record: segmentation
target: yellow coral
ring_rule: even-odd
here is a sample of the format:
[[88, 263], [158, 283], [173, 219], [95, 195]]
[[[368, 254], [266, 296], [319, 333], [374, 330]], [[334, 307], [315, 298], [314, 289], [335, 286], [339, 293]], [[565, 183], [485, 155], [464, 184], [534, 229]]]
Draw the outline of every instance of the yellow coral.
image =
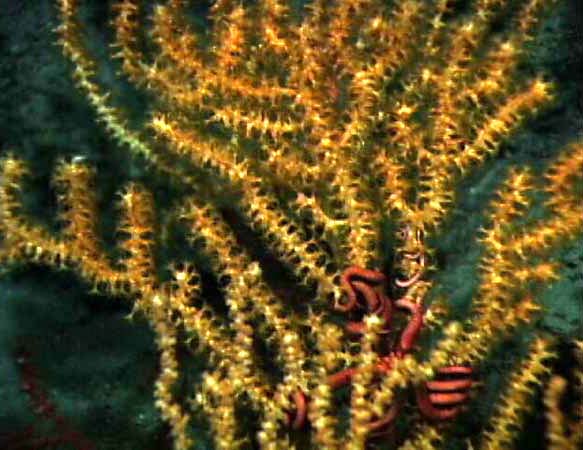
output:
[[[26, 163], [9, 154], [0, 163], [0, 258], [5, 267], [33, 262], [74, 271], [102, 294], [122, 296], [151, 324], [160, 356], [160, 372], [154, 387], [157, 408], [169, 426], [175, 449], [192, 448], [196, 439], [190, 430], [199, 410], [206, 414], [216, 448], [293, 448], [300, 432], [289, 429], [310, 420], [311, 432], [301, 440], [326, 449], [365, 449], [371, 439], [371, 420], [384, 418], [395, 404], [406, 399], [405, 391], [437, 378], [443, 366], [462, 365], [478, 368], [498, 343], [542, 312], [539, 289], [560, 278], [561, 267], [553, 252], [582, 233], [583, 209], [578, 197], [583, 169], [583, 143], [570, 143], [545, 171], [542, 182], [533, 168], [510, 168], [491, 203], [480, 236], [479, 278], [470, 314], [464, 322], [452, 321], [444, 307], [427, 310], [422, 320], [436, 326], [419, 341], [424, 352], [400, 354], [391, 346], [408, 323], [408, 307], [428, 307], [443, 268], [436, 246], [457, 201], [457, 188], [466, 175], [495, 155], [522, 124], [553, 100], [554, 86], [537, 74], [525, 76], [518, 69], [526, 44], [535, 34], [537, 25], [557, 2], [553, 0], [476, 0], [463, 12], [448, 0], [386, 2], [379, 0], [313, 0], [303, 10], [279, 0], [238, 1], [217, 0], [209, 10], [209, 32], [202, 36], [189, 21], [188, 1], [168, 0], [149, 8], [137, 0], [118, 0], [113, 7], [114, 55], [126, 79], [135, 84], [149, 101], [144, 126], [134, 125], [101, 81], [98, 61], [87, 46], [79, 0], [59, 0], [58, 42], [73, 68], [73, 78], [111, 137], [184, 191], [166, 222], [175, 222], [212, 273], [224, 302], [223, 309], [206, 296], [194, 262], [171, 261], [169, 275], [162, 276], [155, 202], [150, 190], [132, 182], [119, 193], [118, 258], [111, 257], [101, 242], [93, 169], [81, 159], [60, 162], [54, 174], [61, 231], [53, 233], [27, 215], [21, 195], [28, 171]], [[483, 440], [483, 448], [505, 448], [513, 444], [534, 387], [548, 371], [549, 342], [534, 335], [530, 356], [513, 372]], [[389, 292], [395, 299], [392, 313], [378, 309], [343, 317], [338, 312], [347, 306], [347, 268], [378, 274], [389, 262], [391, 277], [373, 288], [357, 275], [357, 309]], [[573, 428], [559, 409], [565, 382], [554, 376], [545, 396], [549, 420], [549, 442], [557, 448], [573, 448], [581, 442], [581, 432], [567, 438], [564, 427]], [[435, 449], [447, 445], [447, 427], [423, 422], [414, 412], [395, 424], [398, 431], [408, 431], [402, 449]], [[183, 375], [177, 347], [195, 342], [210, 356], [191, 402], [182, 401], [176, 389]], [[329, 376], [340, 373], [350, 380], [350, 401], [340, 404]], [[275, 270], [288, 271], [292, 288], [279, 293], [269, 275]], [[241, 406], [254, 409], [252, 430], [240, 428]], [[544, 215], [528, 215], [544, 195]], [[495, 37], [490, 31], [501, 23], [507, 24]], [[248, 240], [262, 241], [260, 252]]]

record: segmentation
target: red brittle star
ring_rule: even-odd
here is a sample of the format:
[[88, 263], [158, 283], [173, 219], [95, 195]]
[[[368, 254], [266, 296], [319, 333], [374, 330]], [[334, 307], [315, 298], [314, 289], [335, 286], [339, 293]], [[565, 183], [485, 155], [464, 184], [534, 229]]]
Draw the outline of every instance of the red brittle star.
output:
[[[348, 314], [362, 308], [368, 314], [375, 314], [383, 320], [383, 335], [388, 336], [391, 329], [391, 324], [395, 310], [404, 310], [410, 314], [409, 320], [396, 343], [386, 342], [388, 349], [385, 354], [380, 355], [375, 370], [377, 376], [381, 377], [391, 372], [395, 362], [411, 352], [418, 339], [424, 325], [425, 308], [422, 303], [406, 297], [394, 301], [385, 294], [387, 278], [383, 273], [354, 266], [348, 268], [343, 272], [341, 282], [347, 297], [346, 303], [335, 305], [335, 309]], [[447, 420], [456, 417], [461, 410], [461, 406], [469, 397], [469, 390], [472, 385], [472, 367], [454, 365], [439, 369], [436, 374], [447, 379], [427, 381], [416, 388], [416, 401], [422, 415], [431, 420]], [[308, 417], [308, 400], [304, 392], [298, 391], [293, 398], [296, 410], [290, 421], [294, 429], [302, 428]], [[401, 408], [401, 401], [395, 401], [384, 416], [372, 421], [369, 425], [370, 432], [384, 429], [393, 423]], [[347, 368], [330, 375], [328, 381], [331, 387], [336, 389], [351, 383], [352, 379], [359, 369], [355, 368]], [[365, 330], [364, 321], [348, 321], [344, 328], [351, 335], [362, 334]], [[416, 274], [411, 279], [398, 282], [398, 287], [410, 287], [420, 279]]]

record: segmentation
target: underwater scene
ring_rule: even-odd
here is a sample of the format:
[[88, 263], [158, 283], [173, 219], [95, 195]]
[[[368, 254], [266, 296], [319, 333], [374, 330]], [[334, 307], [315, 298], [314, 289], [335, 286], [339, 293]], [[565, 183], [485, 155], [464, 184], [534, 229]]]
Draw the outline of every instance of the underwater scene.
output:
[[573, 450], [583, 449], [583, 1], [573, 0], [1, 0], [0, 5], [0, 450], [235, 450], [240, 449]]

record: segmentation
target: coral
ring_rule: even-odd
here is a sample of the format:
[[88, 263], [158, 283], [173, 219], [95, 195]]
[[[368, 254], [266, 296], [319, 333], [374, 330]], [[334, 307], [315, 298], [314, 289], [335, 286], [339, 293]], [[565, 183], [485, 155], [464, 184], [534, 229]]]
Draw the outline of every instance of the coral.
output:
[[[56, 38], [76, 85], [114, 146], [130, 156], [103, 151], [99, 164], [126, 174], [123, 181], [104, 188], [88, 151], [57, 158], [47, 191], [54, 196], [56, 223], [30, 212], [30, 182], [35, 182], [35, 167], [15, 150], [3, 152], [0, 167], [0, 259], [5, 275], [29, 266], [74, 273], [100, 302], [124, 298], [131, 321], [149, 324], [160, 360], [150, 388], [175, 450], [202, 447], [210, 436], [215, 448], [459, 448], [510, 448], [520, 440], [520, 431], [542, 389], [548, 418], [548, 440], [552, 448], [578, 445], [580, 438], [565, 435], [581, 414], [566, 410], [560, 402], [567, 381], [551, 373], [557, 345], [582, 329], [555, 337], [543, 327], [547, 313], [546, 289], [565, 281], [560, 252], [580, 242], [583, 225], [583, 142], [579, 136], [565, 143], [545, 161], [499, 165], [490, 195], [476, 208], [478, 221], [465, 244], [476, 250], [474, 278], [462, 280], [470, 288], [465, 312], [456, 307], [447, 279], [451, 272], [441, 250], [455, 224], [469, 184], [505, 153], [527, 125], [558, 103], [559, 91], [548, 74], [527, 67], [541, 23], [562, 3], [557, 0], [504, 0], [446, 1], [315, 0], [304, 5], [268, 0], [246, 3], [218, 0], [207, 10], [179, 0], [156, 3], [121, 0], [111, 6], [112, 59], [104, 59], [82, 0], [58, 0]], [[488, 372], [503, 344], [527, 345], [527, 354], [503, 375], [504, 392], [488, 415], [477, 420], [484, 433], [462, 433], [463, 411], [477, 409], [493, 391]], [[104, 191], [118, 188], [115, 202], [104, 200]], [[111, 69], [118, 69], [121, 82], [111, 81]], [[131, 166], [113, 169], [121, 160]]]

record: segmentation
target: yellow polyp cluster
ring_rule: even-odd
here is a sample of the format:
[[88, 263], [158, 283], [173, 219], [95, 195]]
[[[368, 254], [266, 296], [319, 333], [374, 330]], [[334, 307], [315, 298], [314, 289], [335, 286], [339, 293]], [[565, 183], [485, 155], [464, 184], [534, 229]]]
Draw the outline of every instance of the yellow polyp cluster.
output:
[[228, 379], [214, 374], [209, 374], [204, 377], [202, 387], [202, 391], [197, 397], [197, 402], [209, 416], [211, 425], [214, 432], [218, 437], [215, 441], [216, 448], [225, 450], [239, 447], [243, 442], [236, 436], [237, 424], [235, 414], [235, 397], [232, 386]]
[[[29, 174], [26, 166], [21, 160], [15, 159], [13, 156], [9, 155], [2, 160], [2, 183], [0, 189], [0, 198], [2, 205], [0, 212], [2, 220], [1, 228], [2, 236], [6, 243], [2, 248], [2, 257], [4, 262], [11, 262], [23, 257], [23, 255], [34, 250], [34, 243], [28, 245], [26, 237], [32, 231], [22, 216], [22, 207], [20, 198], [23, 178]], [[9, 234], [9, 230], [14, 230], [15, 232]]]
[[154, 292], [157, 284], [156, 277], [156, 269], [153, 252], [155, 232], [153, 202], [150, 193], [135, 184], [127, 186], [126, 190], [120, 193], [119, 205], [122, 212], [122, 217], [118, 230], [121, 241], [119, 245], [124, 254], [121, 264], [126, 275], [134, 283], [138, 285], [143, 293], [141, 298], [135, 305], [141, 309], [147, 310], [155, 307], [150, 304], [150, 292]]
[[[58, 229], [54, 232], [27, 212], [24, 196], [29, 164], [9, 153], [0, 160], [0, 262], [7, 270], [18, 265], [41, 264], [74, 272], [99, 295], [124, 298], [151, 326], [159, 355], [159, 373], [153, 385], [155, 404], [177, 450], [212, 446], [193, 431], [205, 426], [215, 448], [363, 450], [367, 448], [436, 449], [458, 448], [465, 439], [468, 448], [511, 449], [556, 353], [535, 321], [546, 316], [542, 292], [565, 275], [559, 252], [580, 238], [583, 230], [583, 144], [579, 138], [536, 167], [501, 159], [482, 181], [496, 189], [480, 215], [470, 242], [451, 245], [451, 229], [462, 223], [459, 195], [476, 203], [474, 169], [486, 170], [520, 128], [561, 95], [547, 75], [525, 71], [523, 62], [541, 24], [561, 0], [400, 0], [313, 0], [306, 2], [216, 0], [207, 8], [205, 20], [193, 20], [191, 3], [186, 0], [116, 0], [112, 6], [111, 62], [93, 54], [82, 0], [56, 0], [58, 15], [57, 40], [71, 67], [73, 80], [94, 110], [96, 119], [119, 146], [145, 166], [142, 179], [160, 183], [150, 187], [131, 181], [118, 188], [114, 249], [103, 243], [99, 191], [94, 185], [95, 169], [82, 157], [59, 161], [53, 174]], [[533, 342], [522, 364], [501, 374], [505, 389], [488, 420], [478, 414], [460, 415], [462, 428], [428, 420], [411, 391], [427, 390], [457, 376], [440, 369], [455, 366], [471, 367], [477, 382], [494, 349], [511, 337]], [[561, 409], [567, 383], [556, 374], [544, 389], [551, 448], [575, 449], [583, 440], [570, 414]], [[144, 111], [130, 111], [105, 78], [112, 70], [134, 86]], [[450, 288], [452, 259], [475, 264], [475, 277]], [[384, 429], [372, 429], [398, 407], [398, 417]], [[431, 403], [465, 396], [443, 392], [429, 397]], [[203, 373], [187, 374], [187, 358], [195, 358]], [[485, 429], [481, 436], [459, 436], [459, 428]], [[485, 397], [474, 395], [460, 407], [471, 410]], [[465, 292], [465, 304], [450, 298], [452, 290]], [[400, 344], [403, 331], [413, 340], [411, 350]], [[446, 247], [462, 248], [470, 255], [449, 255]], [[583, 383], [580, 371], [575, 372], [578, 394]], [[466, 317], [451, 317], [468, 305]]]
[[570, 450], [575, 450], [583, 445], [583, 431], [581, 425], [583, 418], [583, 341], [573, 341], [577, 363], [573, 370], [573, 388], [570, 393], [573, 397], [571, 412], [566, 414], [560, 404], [562, 400], [567, 394], [569, 386], [566, 379], [558, 375], [554, 375], [548, 383], [544, 398], [544, 402], [546, 409], [547, 425], [549, 429], [547, 436], [548, 443], [551, 450], [557, 450], [561, 449]]
[[444, 438], [440, 435], [438, 430], [433, 426], [426, 424], [418, 428], [414, 438], [408, 440], [401, 446], [401, 450], [433, 450], [441, 447], [444, 442]]
[[525, 415], [533, 405], [531, 398], [535, 395], [535, 388], [541, 385], [550, 371], [548, 367], [548, 359], [557, 356], [550, 350], [551, 344], [548, 340], [540, 338], [533, 342], [524, 361], [508, 381], [508, 386], [502, 395], [502, 399], [490, 423], [491, 430], [485, 434], [480, 448], [486, 450], [494, 450], [502, 448], [510, 448], [516, 436], [516, 425], [519, 421], [520, 417]]
[[163, 303], [168, 300], [155, 293], [151, 300], [154, 320], [154, 327], [157, 337], [156, 341], [160, 356], [160, 373], [155, 385], [156, 406], [160, 411], [163, 418], [170, 426], [175, 448], [179, 450], [185, 450], [191, 448], [193, 442], [188, 436], [188, 429], [190, 416], [175, 399], [172, 391], [179, 378], [179, 370], [176, 352], [177, 340], [177, 330], [173, 325], [167, 309]]
[[383, 322], [381, 318], [375, 315], [371, 315], [365, 318], [365, 324], [366, 328], [361, 341], [361, 351], [357, 363], [358, 370], [352, 381], [351, 414], [351, 428], [349, 432], [350, 442], [346, 448], [350, 450], [364, 448], [369, 431], [369, 424], [373, 418], [373, 413], [370, 407], [370, 399], [372, 383], [375, 373], [375, 366], [378, 362], [378, 356], [373, 349], [379, 338], [379, 334], [382, 330]]
[[[54, 179], [54, 183], [60, 192], [58, 198], [61, 208], [59, 216], [62, 224], [62, 233], [64, 244], [69, 247], [82, 272], [82, 276], [97, 284], [113, 276], [110, 264], [100, 245], [100, 240], [96, 226], [98, 219], [98, 211], [93, 190], [94, 171], [80, 163], [66, 163], [62, 162], [57, 169]], [[116, 287], [112, 286], [109, 288], [113, 291]]]
[[139, 2], [132, 0], [127, 0], [116, 4], [117, 13], [114, 24], [117, 32], [119, 52], [112, 57], [120, 58], [123, 62], [123, 70], [133, 82], [138, 82], [144, 78], [144, 65], [143, 63], [144, 57], [142, 53], [139, 49], [136, 37], [138, 24], [137, 20], [139, 9]]

